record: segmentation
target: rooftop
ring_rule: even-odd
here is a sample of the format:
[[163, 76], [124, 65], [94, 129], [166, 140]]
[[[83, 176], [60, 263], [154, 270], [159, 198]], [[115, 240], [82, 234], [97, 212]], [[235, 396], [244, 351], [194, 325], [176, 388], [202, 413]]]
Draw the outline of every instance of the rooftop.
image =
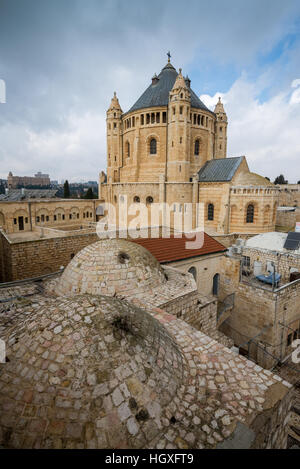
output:
[[224, 182], [231, 181], [236, 172], [243, 160], [244, 156], [236, 157], [218, 159], [214, 159], [206, 162], [203, 167], [199, 170], [198, 174], [198, 178], [199, 182]]
[[204, 233], [203, 245], [195, 249], [189, 248], [188, 250], [187, 243], [193, 243], [193, 238], [184, 235], [180, 238], [172, 236], [169, 238], [140, 238], [133, 240], [136, 243], [141, 245], [150, 251], [153, 256], [161, 263], [165, 263], [179, 260], [201, 256], [226, 251], [227, 248], [206, 233]]
[[5, 201], [18, 201], [34, 199], [50, 199], [56, 197], [57, 189], [9, 189], [7, 193], [0, 195], [0, 202]]
[[[169, 93], [172, 89], [177, 78], [178, 74], [176, 70], [171, 63], [167, 63], [158, 76], [149, 86], [136, 102], [130, 109], [128, 112], [130, 112], [145, 108], [160, 106], [167, 106], [169, 102]], [[191, 96], [191, 107], [201, 109], [212, 113], [198, 97], [190, 87], [189, 89]], [[190, 83], [187, 79], [185, 83]]]

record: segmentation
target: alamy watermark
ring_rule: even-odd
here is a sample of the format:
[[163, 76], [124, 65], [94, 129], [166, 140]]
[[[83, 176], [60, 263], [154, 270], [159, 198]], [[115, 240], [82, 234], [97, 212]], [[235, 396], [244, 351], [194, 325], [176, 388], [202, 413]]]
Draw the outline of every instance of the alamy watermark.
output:
[[292, 348], [296, 349], [292, 354], [292, 362], [296, 364], [299, 364], [300, 362], [300, 339], [296, 339], [298, 340], [294, 340], [291, 345], [292, 347]]
[[97, 215], [101, 216], [100, 220], [97, 224], [96, 230], [100, 239], [107, 238], [114, 238], [118, 237], [127, 239], [132, 238], [156, 238], [160, 237], [167, 238], [173, 237], [180, 238], [184, 236], [186, 240], [185, 245], [185, 249], [199, 249], [203, 247], [204, 241], [204, 203], [175, 203], [171, 204], [163, 203], [157, 203], [145, 204], [138, 201], [128, 205], [127, 195], [120, 195], [118, 203], [114, 204], [108, 203], [103, 203], [97, 207]]
[[0, 104], [5, 104], [6, 102], [6, 84], [4, 80], [2, 79], [0, 79]]
[[0, 363], [5, 363], [6, 361], [6, 348], [4, 340], [0, 339]]

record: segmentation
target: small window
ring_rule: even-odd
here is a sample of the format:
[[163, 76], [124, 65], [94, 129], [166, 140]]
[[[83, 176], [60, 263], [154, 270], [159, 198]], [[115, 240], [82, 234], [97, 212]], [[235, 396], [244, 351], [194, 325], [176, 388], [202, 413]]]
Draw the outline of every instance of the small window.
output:
[[250, 265], [250, 257], [246, 256], [243, 256], [243, 265], [244, 267], [248, 267], [249, 269]]
[[49, 222], [49, 216], [46, 216], [46, 221]]
[[152, 196], [148, 196], [146, 199], [146, 204], [149, 205], [147, 204], [152, 204], [153, 202], [153, 197]]
[[166, 112], [163, 112], [163, 123], [166, 123]]
[[253, 223], [254, 221], [254, 205], [250, 204], [249, 204], [247, 208], [246, 221], [246, 223]]
[[66, 215], [62, 214], [62, 220], [65, 220], [65, 216]]
[[117, 125], [118, 124], [114, 123], [114, 129], [116, 129]]
[[290, 346], [292, 343], [293, 334], [292, 333], [288, 335], [287, 338], [287, 346]]
[[58, 220], [57, 219], [57, 215], [54, 215], [54, 221]]
[[194, 150], [194, 154], [197, 156], [199, 155], [200, 149], [200, 142], [198, 138], [195, 142]]
[[126, 142], [126, 157], [129, 158], [130, 158], [130, 143], [128, 142]]
[[141, 114], [141, 125], [144, 125], [144, 114]]
[[17, 223], [17, 219], [15, 217], [14, 219], [14, 223], [16, 226]]
[[44, 222], [45, 220], [45, 216], [43, 215], [41, 215], [41, 221]]
[[71, 259], [73, 259], [75, 255], [73, 252], [70, 256]]
[[26, 225], [28, 222], [28, 218], [26, 216], [25, 221]]
[[180, 145], [182, 142], [182, 137], [180, 137]]
[[157, 142], [155, 138], [152, 138], [150, 141], [150, 154], [156, 154], [157, 152]]
[[77, 213], [77, 219], [79, 219], [79, 213]]
[[38, 215], [36, 218], [36, 222], [39, 223], [40, 221], [40, 217]]
[[214, 205], [212, 204], [208, 204], [207, 215], [207, 219], [211, 221], [214, 220]]
[[180, 106], [180, 113], [182, 116], [183, 112], [183, 106]]
[[135, 204], [136, 203], [140, 203], [140, 197], [139, 196], [135, 196], [133, 200]]

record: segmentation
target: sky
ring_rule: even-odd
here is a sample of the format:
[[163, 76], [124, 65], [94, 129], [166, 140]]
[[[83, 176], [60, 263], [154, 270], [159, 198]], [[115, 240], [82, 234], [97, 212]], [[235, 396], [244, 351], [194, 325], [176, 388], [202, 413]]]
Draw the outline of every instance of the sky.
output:
[[233, 0], [208, 2], [200, 0], [98, 0], [0, 0], [0, 178], [6, 178], [9, 171], [17, 175], [31, 175], [39, 171], [50, 174], [51, 180], [97, 180], [99, 172], [106, 169], [106, 111], [115, 90], [124, 112], [128, 110], [148, 86], [154, 73], [159, 73], [167, 61], [166, 53], [171, 50], [171, 63], [190, 77], [192, 90], [213, 110], [218, 96], [222, 97], [228, 117], [228, 156], [246, 155], [250, 170], [273, 179], [282, 173], [292, 184], [300, 179], [300, 0]]

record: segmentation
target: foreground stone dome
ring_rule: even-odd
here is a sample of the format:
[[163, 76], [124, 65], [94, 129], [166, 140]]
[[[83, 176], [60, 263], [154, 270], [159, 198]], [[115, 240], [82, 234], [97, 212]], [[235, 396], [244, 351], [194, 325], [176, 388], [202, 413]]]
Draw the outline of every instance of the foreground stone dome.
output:
[[173, 400], [180, 405], [183, 394], [181, 389], [184, 373], [184, 364], [181, 350], [161, 323], [146, 312], [126, 302], [114, 298], [84, 295], [73, 298], [46, 299], [28, 307], [22, 319], [8, 329], [4, 337], [7, 347], [7, 361], [0, 375], [0, 448], [139, 448], [151, 445], [151, 441], [166, 433], [170, 424], [170, 404], [174, 413], [177, 407]]
[[165, 283], [166, 279], [164, 272], [159, 263], [147, 249], [135, 243], [124, 240], [116, 239], [102, 240], [88, 246], [80, 251], [72, 260], [66, 268], [59, 281], [55, 292], [59, 295], [81, 294], [86, 293], [98, 295], [106, 295], [111, 296], [118, 294], [126, 296], [130, 296], [137, 292], [148, 291]]

